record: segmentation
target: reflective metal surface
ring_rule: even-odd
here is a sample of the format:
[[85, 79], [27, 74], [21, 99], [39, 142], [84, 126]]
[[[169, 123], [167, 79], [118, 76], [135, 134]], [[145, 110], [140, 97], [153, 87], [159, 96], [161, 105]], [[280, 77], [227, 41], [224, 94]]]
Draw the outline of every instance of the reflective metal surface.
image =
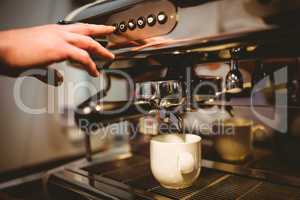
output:
[[[117, 159], [112, 159], [109, 161], [97, 162], [95, 161], [84, 167], [71, 168], [62, 173], [56, 173], [49, 179], [48, 188], [55, 193], [55, 187], [65, 183], [65, 191], [72, 190], [82, 193], [85, 189], [91, 197], [96, 198], [100, 194], [105, 195], [111, 199], [117, 198], [126, 199], [219, 199], [252, 199], [253, 195], [259, 198], [273, 198], [277, 199], [296, 198], [300, 197], [299, 182], [295, 181], [292, 177], [286, 177], [279, 175], [271, 174], [267, 171], [260, 170], [256, 170], [246, 167], [242, 167], [231, 164], [227, 164], [219, 162], [213, 162], [206, 160], [202, 160], [203, 167], [198, 181], [191, 187], [179, 190], [173, 190], [164, 188], [159, 185], [152, 176], [149, 167], [149, 160], [145, 157], [138, 155], [133, 155], [132, 157]], [[277, 181], [282, 178], [280, 183], [285, 184], [297, 185], [297, 187], [276, 184], [268, 181]], [[76, 187], [71, 185], [77, 185]]]
[[185, 95], [184, 93], [184, 89], [180, 80], [167, 80], [165, 81], [150, 82], [146, 82], [136, 83], [136, 95], [135, 97], [136, 101], [147, 101], [151, 102], [151, 101], [155, 102], [156, 106], [156, 108], [166, 108], [180, 105]]
[[226, 77], [226, 92], [236, 94], [234, 93], [239, 93], [243, 91], [243, 85], [244, 83], [242, 75], [238, 68], [237, 64], [237, 60], [232, 60], [231, 64], [231, 68]]

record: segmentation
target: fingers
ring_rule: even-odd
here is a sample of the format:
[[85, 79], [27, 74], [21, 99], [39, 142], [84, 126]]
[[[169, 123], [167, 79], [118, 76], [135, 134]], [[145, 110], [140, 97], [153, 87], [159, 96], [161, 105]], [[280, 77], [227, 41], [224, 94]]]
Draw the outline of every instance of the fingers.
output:
[[68, 33], [66, 36], [69, 43], [77, 47], [85, 50], [89, 52], [94, 53], [102, 57], [109, 59], [113, 59], [116, 57], [110, 51], [105, 48], [99, 43], [91, 38], [87, 36], [72, 33]]
[[99, 43], [91, 38], [91, 36], [105, 36], [111, 34], [115, 31], [115, 27], [111, 26], [97, 25], [78, 23], [76, 24], [60, 26], [61, 29], [66, 32], [66, 42], [68, 42], [68, 58], [85, 66], [90, 75], [94, 76], [98, 76], [100, 75], [93, 60], [91, 58], [88, 52], [96, 54], [104, 58], [110, 59], [114, 59], [116, 57], [110, 51], [105, 48]]
[[68, 45], [67, 50], [68, 59], [71, 60], [72, 60], [84, 66], [91, 76], [97, 77], [101, 74], [97, 71], [96, 65], [91, 58], [88, 52], [84, 50], [71, 45]]
[[87, 24], [81, 23], [77, 23], [75, 24], [62, 26], [63, 29], [69, 32], [80, 34], [88, 36], [105, 36], [111, 34], [115, 31], [115, 27], [111, 26], [99, 25]]

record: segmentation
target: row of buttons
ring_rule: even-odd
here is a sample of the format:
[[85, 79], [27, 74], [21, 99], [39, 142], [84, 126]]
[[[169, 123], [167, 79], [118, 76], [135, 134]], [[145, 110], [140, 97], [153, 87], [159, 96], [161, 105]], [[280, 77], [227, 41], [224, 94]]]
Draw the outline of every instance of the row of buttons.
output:
[[146, 19], [143, 17], [139, 17], [136, 22], [134, 19], [129, 20], [128, 23], [124, 22], [121, 22], [118, 26], [118, 24], [113, 25], [116, 27], [116, 32], [126, 32], [127, 30], [128, 29], [132, 31], [136, 29], [136, 27], [143, 29], [146, 25], [147, 24], [152, 27], [153, 26], [158, 22], [160, 24], [164, 24], [166, 23], [168, 19], [167, 15], [163, 12], [161, 12], [156, 16], [152, 14], [147, 17], [147, 19]]

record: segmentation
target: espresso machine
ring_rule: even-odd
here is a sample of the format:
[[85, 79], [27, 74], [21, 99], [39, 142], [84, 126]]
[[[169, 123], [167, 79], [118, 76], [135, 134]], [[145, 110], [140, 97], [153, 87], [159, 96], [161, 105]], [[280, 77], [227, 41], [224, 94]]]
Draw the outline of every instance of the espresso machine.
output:
[[[60, 23], [67, 24], [76, 22], [110, 25], [117, 27], [115, 33], [108, 38], [93, 38], [117, 55], [115, 61], [106, 61], [96, 56], [93, 57], [106, 80], [106, 87], [77, 107], [75, 118], [77, 125], [85, 134], [86, 158], [62, 167], [59, 171], [50, 172], [45, 178], [45, 187], [51, 199], [242, 199], [300, 199], [300, 158], [297, 154], [300, 143], [297, 122], [299, 118], [300, 98], [299, 82], [300, 28], [296, 21], [299, 17], [300, 3], [294, 0], [218, 0], [214, 1], [200, 0], [100, 0], [77, 9], [68, 16]], [[156, 181], [151, 173], [149, 157], [149, 141], [153, 135], [171, 133], [188, 133], [200, 135], [203, 139], [202, 168], [200, 177], [192, 187], [177, 190], [164, 188]], [[253, 123], [252, 127], [255, 131], [243, 133], [241, 141], [245, 138], [251, 138], [251, 153], [239, 160], [229, 159], [221, 156], [232, 147], [232, 139], [227, 143], [222, 143], [222, 148], [216, 148], [216, 136], [212, 136], [216, 119], [221, 120], [243, 118]], [[134, 125], [147, 123], [150, 119], [151, 124], [164, 124], [147, 135], [147, 129], [141, 128], [127, 142], [99, 153], [92, 151], [91, 139], [99, 130], [116, 123], [127, 121]], [[112, 77], [127, 80], [129, 98], [125, 101], [107, 101], [103, 100], [111, 89]], [[197, 128], [188, 125], [188, 119], [203, 127]], [[212, 129], [206, 128], [207, 123], [212, 124]], [[208, 115], [213, 109], [214, 113], [212, 117]]]

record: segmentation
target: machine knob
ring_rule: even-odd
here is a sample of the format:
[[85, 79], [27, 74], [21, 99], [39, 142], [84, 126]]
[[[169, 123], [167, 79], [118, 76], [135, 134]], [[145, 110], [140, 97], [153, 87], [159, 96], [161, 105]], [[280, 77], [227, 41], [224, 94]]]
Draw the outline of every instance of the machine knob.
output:
[[146, 25], [146, 19], [143, 17], [139, 17], [137, 21], [137, 24], [140, 29], [144, 28]]
[[134, 30], [136, 27], [136, 23], [134, 19], [130, 19], [132, 20], [129, 20], [128, 24], [128, 28], [131, 30]]
[[154, 15], [149, 15], [147, 19], [147, 22], [149, 26], [154, 26], [156, 23], [156, 16]]
[[127, 28], [127, 26], [125, 22], [121, 22], [119, 26], [119, 30], [122, 32], [126, 32]]
[[111, 25], [115, 27], [115, 29], [114, 33], [117, 34], [119, 33], [119, 26], [116, 22], [115, 24]]
[[167, 15], [163, 12], [160, 12], [157, 17], [158, 22], [161, 24], [165, 24], [166, 23], [168, 19]]

